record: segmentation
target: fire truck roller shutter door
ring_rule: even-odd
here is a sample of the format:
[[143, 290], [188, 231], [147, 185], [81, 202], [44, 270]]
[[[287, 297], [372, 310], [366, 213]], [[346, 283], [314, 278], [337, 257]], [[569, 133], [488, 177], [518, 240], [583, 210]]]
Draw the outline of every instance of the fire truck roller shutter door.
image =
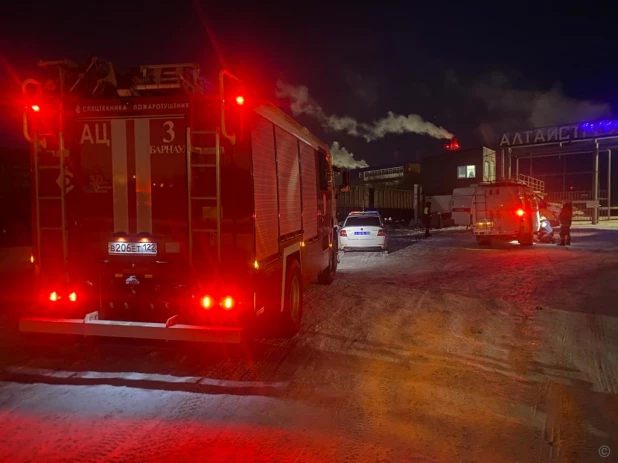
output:
[[[302, 187], [302, 206], [304, 237], [305, 240], [313, 238], [318, 234], [317, 180], [315, 158], [315, 153], [314, 148], [302, 142], [300, 144]], [[345, 197], [349, 203], [350, 193], [344, 193], [348, 196]]]
[[275, 132], [277, 160], [279, 207], [280, 235], [284, 235], [295, 232], [300, 231], [302, 227], [301, 220], [301, 199], [298, 150], [298, 146], [297, 139], [289, 133], [277, 127]]
[[277, 186], [275, 156], [274, 125], [259, 115], [254, 120], [251, 132], [251, 139], [253, 158], [254, 196], [255, 206], [256, 260], [260, 260], [266, 257], [274, 255], [278, 252], [278, 223]]

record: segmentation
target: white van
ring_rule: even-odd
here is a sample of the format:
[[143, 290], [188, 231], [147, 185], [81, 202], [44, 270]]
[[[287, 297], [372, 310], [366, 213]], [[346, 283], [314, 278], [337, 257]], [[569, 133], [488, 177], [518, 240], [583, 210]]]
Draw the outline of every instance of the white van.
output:
[[455, 225], [472, 226], [472, 206], [475, 190], [478, 185], [474, 184], [469, 187], [459, 188], [454, 188], [450, 207], [451, 217]]
[[431, 201], [431, 207], [432, 213], [441, 214], [446, 214], [451, 212], [450, 207], [452, 196], [450, 195], [440, 195], [436, 196], [427, 196], [426, 201]]
[[478, 243], [482, 245], [489, 245], [495, 239], [510, 241], [517, 240], [522, 245], [532, 245], [535, 233], [539, 231], [540, 223], [539, 210], [535, 194], [532, 188], [520, 183], [512, 181], [503, 181], [494, 183], [480, 184], [475, 188], [472, 207], [472, 227]]

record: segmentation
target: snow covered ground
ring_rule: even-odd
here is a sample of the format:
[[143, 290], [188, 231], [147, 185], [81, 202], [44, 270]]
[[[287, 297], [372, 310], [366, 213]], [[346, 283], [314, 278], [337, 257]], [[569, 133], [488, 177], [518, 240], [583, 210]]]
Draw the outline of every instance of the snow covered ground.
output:
[[[302, 331], [295, 339], [262, 341], [247, 348], [143, 345], [105, 342], [87, 343], [23, 344], [8, 332], [0, 341], [0, 461], [125, 461], [440, 462], [616, 461], [618, 443], [618, 230], [575, 226], [571, 248], [537, 244], [531, 248], [499, 242], [488, 248], [480, 247], [465, 229], [432, 230], [433, 238], [424, 240], [417, 231], [399, 230], [390, 233], [391, 253], [346, 253], [342, 258], [336, 281], [330, 287], [307, 287]], [[608, 459], [599, 455], [609, 449]]]

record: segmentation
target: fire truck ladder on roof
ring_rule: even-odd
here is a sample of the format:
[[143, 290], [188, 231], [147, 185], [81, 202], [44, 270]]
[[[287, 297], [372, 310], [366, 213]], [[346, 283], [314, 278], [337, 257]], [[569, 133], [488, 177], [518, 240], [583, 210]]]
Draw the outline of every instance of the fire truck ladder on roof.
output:
[[[62, 132], [57, 133], [59, 151], [51, 151], [46, 149], [45, 134], [41, 134], [35, 133], [33, 137], [33, 163], [35, 195], [36, 244], [37, 252], [36, 261], [40, 266], [41, 260], [42, 234], [52, 232], [61, 232], [62, 250], [62, 262], [65, 278], [67, 278], [68, 247], [66, 203], [67, 181], [65, 159], [68, 153], [64, 146], [64, 137]], [[59, 188], [58, 196], [41, 196], [40, 185], [41, 172], [47, 170], [58, 171], [59, 173], [57, 181]], [[53, 203], [59, 203], [61, 218], [60, 216], [59, 226], [41, 226], [41, 213], [42, 209]], [[58, 163], [42, 162], [40, 157], [47, 154], [48, 159], [52, 160], [57, 156], [59, 160]]]
[[[187, 132], [188, 150], [187, 148], [188, 214], [189, 229], [188, 246], [189, 263], [193, 264], [193, 247], [194, 235], [209, 234], [211, 246], [216, 244], [217, 260], [221, 261], [221, 186], [220, 159], [222, 147], [220, 145], [220, 135], [218, 131], [206, 131], [192, 130], [188, 128]], [[215, 196], [200, 196], [195, 194], [194, 172], [204, 174], [205, 180], [201, 180], [200, 183], [215, 184]], [[201, 216], [208, 215], [212, 224], [212, 216], [214, 212], [216, 226], [194, 227], [193, 208], [202, 206], [202, 210], [212, 212]], [[196, 136], [202, 139], [214, 140], [214, 146], [208, 146], [202, 147], [194, 145], [193, 141]]]
[[517, 179], [517, 181], [526, 185], [530, 187], [537, 193], [545, 193], [545, 182], [539, 179], [529, 176], [523, 174], [519, 174]]
[[148, 90], [146, 91], [177, 89], [183, 88], [193, 93], [197, 92], [200, 73], [198, 65], [190, 63], [182, 63], [180, 64], [142, 65], [139, 70], [140, 74], [134, 81], [132, 88], [135, 90]]

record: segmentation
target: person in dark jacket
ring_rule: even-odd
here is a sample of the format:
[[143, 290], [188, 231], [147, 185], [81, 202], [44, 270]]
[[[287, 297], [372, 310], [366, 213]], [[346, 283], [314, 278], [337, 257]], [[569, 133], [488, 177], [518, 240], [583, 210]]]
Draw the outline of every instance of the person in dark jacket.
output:
[[572, 223], [572, 217], [573, 213], [572, 204], [570, 201], [565, 201], [559, 216], [560, 224], [560, 233], [561, 241], [559, 244], [560, 246], [571, 245], [571, 237], [570, 230]]
[[427, 201], [424, 208], [423, 213], [423, 222], [425, 226], [425, 238], [431, 237], [432, 236], [429, 232], [430, 227], [431, 223], [431, 202]]

